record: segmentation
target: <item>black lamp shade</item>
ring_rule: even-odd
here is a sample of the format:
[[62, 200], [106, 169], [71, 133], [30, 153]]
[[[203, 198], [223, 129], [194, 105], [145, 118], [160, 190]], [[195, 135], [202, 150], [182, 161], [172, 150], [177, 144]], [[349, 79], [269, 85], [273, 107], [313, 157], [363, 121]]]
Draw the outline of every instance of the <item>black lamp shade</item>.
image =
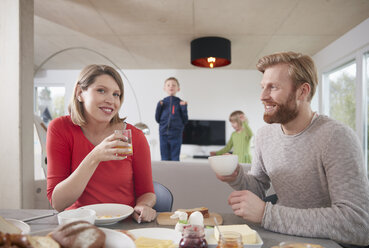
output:
[[209, 68], [225, 66], [231, 64], [231, 45], [230, 40], [224, 38], [218, 37], [204, 37], [195, 39], [191, 43], [191, 64], [201, 67], [207, 67]]

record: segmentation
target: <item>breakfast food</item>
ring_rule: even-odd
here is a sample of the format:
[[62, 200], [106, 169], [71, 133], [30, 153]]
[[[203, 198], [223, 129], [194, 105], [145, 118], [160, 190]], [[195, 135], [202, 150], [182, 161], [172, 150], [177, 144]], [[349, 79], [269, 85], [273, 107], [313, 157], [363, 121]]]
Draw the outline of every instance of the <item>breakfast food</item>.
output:
[[11, 223], [1, 216], [0, 217], [0, 232], [12, 234], [21, 234], [22, 230], [18, 228], [18, 227]]
[[105, 243], [105, 233], [99, 229], [95, 226], [86, 221], [76, 221], [63, 225], [59, 226], [56, 230], [51, 233], [51, 237], [59, 243], [62, 247], [85, 248], [95, 248], [104, 247]]
[[[228, 231], [232, 231], [240, 233], [242, 237], [243, 244], [253, 244], [257, 243], [256, 232], [255, 230], [251, 229], [248, 225], [244, 224], [240, 225], [220, 225], [219, 228], [220, 232]], [[219, 241], [219, 232], [217, 228], [215, 228], [214, 231], [214, 235], [217, 241]]]
[[27, 236], [29, 242], [31, 246], [29, 247], [38, 248], [60, 248], [60, 246], [52, 237], [48, 236]]
[[172, 240], [166, 240], [158, 239], [143, 237], [139, 237], [133, 242], [135, 242], [136, 248], [172, 248], [176, 247]]
[[49, 236], [34, 236], [19, 234], [14, 234], [4, 233], [0, 232], [0, 247], [10, 247], [14, 248], [18, 247], [25, 248], [60, 248], [60, 245], [54, 240]]
[[204, 218], [208, 218], [209, 217], [209, 213], [208, 208], [204, 207], [197, 207], [199, 208], [185, 209], [179, 209], [176, 211], [186, 212], [188, 215], [189, 217], [193, 212], [197, 211], [201, 212]]

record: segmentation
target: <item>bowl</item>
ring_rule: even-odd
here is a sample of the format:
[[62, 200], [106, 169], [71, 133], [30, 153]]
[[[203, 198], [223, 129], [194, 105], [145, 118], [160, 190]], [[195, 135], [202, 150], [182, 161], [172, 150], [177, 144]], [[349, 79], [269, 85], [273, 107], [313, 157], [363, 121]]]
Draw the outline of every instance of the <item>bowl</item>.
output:
[[85, 209], [91, 209], [95, 211], [96, 213], [96, 217], [95, 224], [98, 225], [110, 225], [115, 223], [128, 217], [133, 213], [134, 209], [130, 206], [122, 204], [112, 203], [101, 203], [103, 204], [99, 204], [87, 205], [80, 208]]
[[235, 170], [237, 166], [238, 162], [238, 156], [236, 155], [230, 154], [228, 155], [224, 155], [214, 156], [208, 157], [208, 163], [209, 161], [211, 167], [217, 174], [222, 176], [231, 175]]
[[92, 224], [94, 224], [96, 217], [96, 211], [91, 209], [83, 209], [79, 208], [79, 209], [66, 210], [62, 212], [60, 212], [57, 216], [59, 225], [66, 224], [75, 221], [83, 220], [88, 222]]

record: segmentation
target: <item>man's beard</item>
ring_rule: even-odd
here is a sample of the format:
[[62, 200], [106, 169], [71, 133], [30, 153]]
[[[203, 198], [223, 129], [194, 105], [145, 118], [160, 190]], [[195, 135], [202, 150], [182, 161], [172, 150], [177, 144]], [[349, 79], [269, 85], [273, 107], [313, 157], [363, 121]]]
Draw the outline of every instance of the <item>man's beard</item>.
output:
[[264, 113], [264, 121], [269, 124], [276, 123], [285, 124], [296, 118], [298, 114], [297, 106], [295, 98], [296, 97], [296, 93], [291, 93], [288, 98], [286, 103], [282, 104], [277, 104], [276, 102], [277, 107], [277, 111], [272, 114]]

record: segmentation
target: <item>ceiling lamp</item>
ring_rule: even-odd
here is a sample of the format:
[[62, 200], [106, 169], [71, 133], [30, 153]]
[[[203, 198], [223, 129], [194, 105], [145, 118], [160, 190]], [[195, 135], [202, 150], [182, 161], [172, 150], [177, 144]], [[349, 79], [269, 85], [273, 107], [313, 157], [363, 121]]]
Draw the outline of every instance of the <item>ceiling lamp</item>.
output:
[[204, 37], [195, 39], [191, 43], [191, 64], [195, 65], [195, 66], [212, 68], [216, 67], [220, 67], [228, 65], [231, 63], [231, 45], [230, 40], [224, 38], [218, 37]]

